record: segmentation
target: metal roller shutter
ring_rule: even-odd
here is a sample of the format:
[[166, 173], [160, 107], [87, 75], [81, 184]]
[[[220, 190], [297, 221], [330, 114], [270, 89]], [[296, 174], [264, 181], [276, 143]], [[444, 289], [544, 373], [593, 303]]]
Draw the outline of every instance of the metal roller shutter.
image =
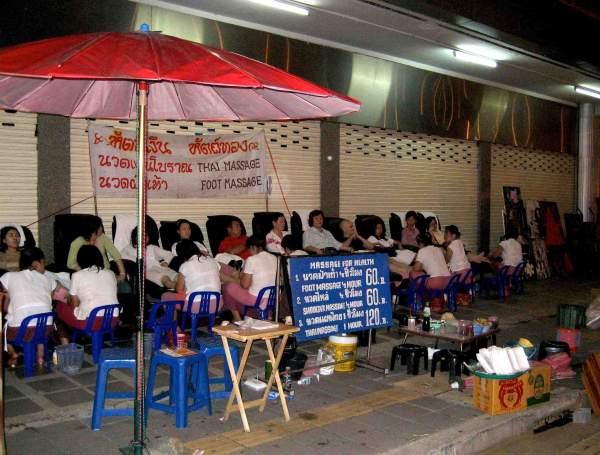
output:
[[434, 136], [344, 124], [341, 128], [340, 185], [340, 213], [342, 217], [353, 219], [356, 214], [377, 214], [387, 222], [390, 212], [415, 209], [432, 211], [438, 214], [442, 225], [456, 224], [462, 232], [465, 244], [470, 250], [478, 247], [478, 149], [476, 143]]
[[[239, 133], [264, 129], [290, 210], [309, 209], [319, 206], [320, 197], [320, 123], [316, 121], [292, 122], [244, 122], [218, 123], [172, 122], [150, 122], [150, 133], [162, 133], [191, 135], [196, 133], [207, 134], [224, 134]], [[200, 224], [204, 230], [207, 215], [220, 214], [233, 214], [242, 218], [249, 232], [251, 228], [251, 219], [255, 211], [266, 211], [265, 195], [254, 195], [231, 198], [149, 199], [149, 213], [158, 222], [162, 220], [173, 220], [184, 217]], [[71, 199], [73, 204], [93, 195], [89, 157], [89, 149], [87, 139], [87, 120], [73, 119], [71, 123], [71, 172], [72, 190]], [[108, 231], [113, 214], [135, 213], [135, 198], [98, 198], [98, 210]], [[272, 178], [272, 194], [269, 198], [269, 210], [285, 212], [285, 208], [269, 158], [266, 157], [267, 172]], [[72, 211], [79, 213], [94, 213], [93, 199], [73, 207]], [[95, 123], [134, 129], [135, 122], [120, 122], [96, 119]]]
[[490, 241], [492, 247], [504, 233], [502, 214], [504, 204], [502, 191], [504, 186], [516, 186], [520, 187], [523, 200], [545, 200], [557, 202], [562, 217], [565, 212], [571, 212], [575, 210], [577, 193], [577, 162], [576, 157], [572, 155], [523, 149], [515, 147], [502, 145], [492, 145], [491, 214]]
[[[0, 110], [0, 136], [2, 140], [0, 144], [0, 180], [2, 184], [2, 192], [0, 192], [0, 225], [7, 223], [16, 223], [27, 225], [34, 222], [38, 219], [37, 192], [38, 175], [37, 162], [37, 139], [36, 134], [37, 114], [22, 113]], [[37, 241], [38, 225], [34, 224], [30, 228]]]

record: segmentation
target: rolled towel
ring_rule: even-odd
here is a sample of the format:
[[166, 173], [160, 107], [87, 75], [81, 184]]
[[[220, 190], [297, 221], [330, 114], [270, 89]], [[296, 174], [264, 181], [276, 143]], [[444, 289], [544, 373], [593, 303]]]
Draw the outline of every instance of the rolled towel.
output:
[[482, 367], [486, 373], [491, 374], [495, 373], [493, 369], [486, 359], [481, 353], [476, 353], [476, 357]]
[[519, 346], [518, 347], [512, 348], [512, 350], [516, 357], [518, 362], [519, 367], [518, 371], [525, 371], [529, 369], [529, 362], [526, 355], [523, 347]]

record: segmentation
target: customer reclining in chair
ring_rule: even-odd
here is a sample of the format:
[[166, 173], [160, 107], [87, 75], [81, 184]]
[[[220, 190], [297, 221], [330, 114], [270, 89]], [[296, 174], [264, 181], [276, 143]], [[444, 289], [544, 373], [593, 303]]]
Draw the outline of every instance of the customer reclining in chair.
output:
[[309, 215], [308, 222], [310, 227], [303, 233], [303, 241], [304, 251], [315, 254], [323, 254], [324, 250], [331, 248], [337, 250], [352, 252], [353, 250], [350, 244], [354, 240], [352, 237], [347, 239], [343, 242], [340, 242], [335, 239], [331, 232], [323, 228], [324, 220], [324, 213], [320, 210], [312, 210]]

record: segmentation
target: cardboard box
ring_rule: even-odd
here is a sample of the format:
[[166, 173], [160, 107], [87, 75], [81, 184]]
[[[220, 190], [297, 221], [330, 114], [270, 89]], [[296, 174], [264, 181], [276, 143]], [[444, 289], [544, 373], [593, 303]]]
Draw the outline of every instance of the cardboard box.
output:
[[530, 406], [541, 403], [546, 402], [550, 400], [551, 378], [551, 366], [545, 363], [536, 361], [530, 361], [531, 368], [528, 373], [527, 386], [527, 405]]
[[474, 376], [473, 383], [473, 403], [475, 407], [491, 415], [497, 415], [521, 411], [527, 408], [527, 389], [528, 373], [525, 373], [513, 379], [491, 379]]

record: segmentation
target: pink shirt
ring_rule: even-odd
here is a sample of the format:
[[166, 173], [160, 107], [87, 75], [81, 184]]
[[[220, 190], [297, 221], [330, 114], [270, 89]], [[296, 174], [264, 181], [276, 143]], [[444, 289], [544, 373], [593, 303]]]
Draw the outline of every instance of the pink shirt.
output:
[[401, 244], [405, 245], [409, 245], [418, 246], [417, 240], [416, 239], [420, 232], [419, 232], [418, 228], [414, 227], [411, 230], [408, 226], [402, 229]]

